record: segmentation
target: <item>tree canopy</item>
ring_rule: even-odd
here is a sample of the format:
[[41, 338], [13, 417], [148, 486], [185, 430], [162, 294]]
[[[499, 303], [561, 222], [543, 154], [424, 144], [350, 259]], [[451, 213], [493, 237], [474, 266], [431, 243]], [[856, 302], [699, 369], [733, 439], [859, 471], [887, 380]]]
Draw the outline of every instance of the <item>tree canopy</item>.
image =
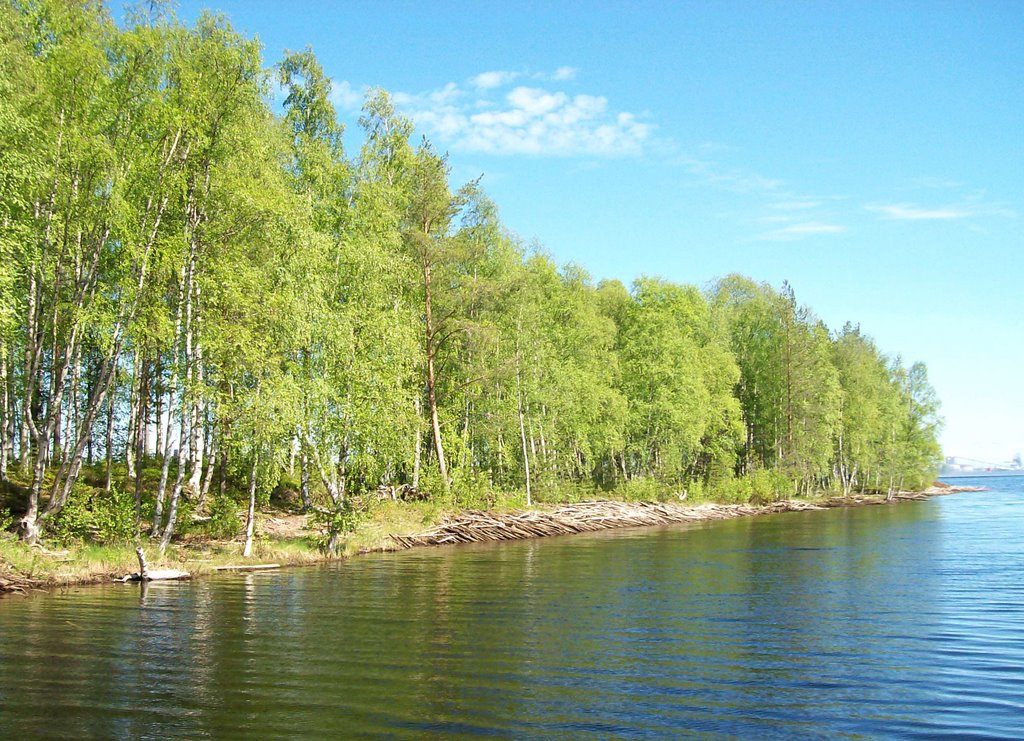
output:
[[[938, 469], [938, 403], [923, 365], [886, 357], [854, 324], [832, 333], [786, 284], [779, 289], [733, 274], [704, 290], [655, 278], [597, 283], [578, 265], [560, 266], [510, 232], [478, 182], [452, 183], [447, 158], [427, 141], [412, 142], [414, 128], [380, 89], [366, 96], [359, 152], [347, 154], [326, 75], [311, 50], [288, 52], [274, 69], [264, 67], [258, 42], [235, 31], [225, 17], [205, 13], [189, 27], [155, 5], [117, 25], [98, 3], [14, 0], [0, 5], [0, 474], [16, 471], [29, 483], [19, 527], [27, 540], [37, 539], [73, 496], [83, 466], [112, 468], [122, 462], [153, 534], [170, 541], [183, 499], [200, 509], [245, 491], [250, 505], [298, 468], [304, 506], [338, 513], [352, 497], [386, 486], [469, 501], [483, 491], [523, 490], [529, 499], [557, 496], [567, 486], [609, 490], [645, 481], [663, 492], [737, 490], [732, 484], [769, 471], [780, 497], [818, 489], [887, 491], [926, 484]], [[155, 495], [140, 484], [147, 460], [162, 471]], [[285, 92], [280, 111], [268, 96], [274, 82]]]

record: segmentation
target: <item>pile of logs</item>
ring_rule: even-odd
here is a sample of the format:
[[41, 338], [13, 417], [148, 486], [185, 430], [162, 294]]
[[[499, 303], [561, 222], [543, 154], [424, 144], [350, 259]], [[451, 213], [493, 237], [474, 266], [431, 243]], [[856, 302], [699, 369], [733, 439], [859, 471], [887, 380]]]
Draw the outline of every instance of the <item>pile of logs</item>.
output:
[[739, 516], [798, 510], [821, 509], [817, 506], [798, 501], [783, 501], [764, 506], [708, 504], [689, 506], [668, 503], [593, 501], [559, 506], [549, 510], [529, 510], [499, 514], [468, 510], [427, 531], [410, 536], [390, 535], [400, 548], [420, 546], [521, 539], [588, 532], [616, 528], [648, 526], [724, 519]]

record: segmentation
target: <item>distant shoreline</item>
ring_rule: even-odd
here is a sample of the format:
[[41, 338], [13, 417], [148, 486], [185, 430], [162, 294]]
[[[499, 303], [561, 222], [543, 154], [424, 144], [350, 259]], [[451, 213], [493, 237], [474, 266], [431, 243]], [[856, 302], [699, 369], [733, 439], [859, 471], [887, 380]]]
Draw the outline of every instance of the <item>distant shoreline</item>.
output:
[[1016, 471], [1009, 470], [1007, 471], [966, 473], [950, 474], [946, 474], [939, 476], [940, 480], [949, 479], [959, 480], [962, 479], [985, 478], [1005, 478], [1024, 477], [1024, 470]]

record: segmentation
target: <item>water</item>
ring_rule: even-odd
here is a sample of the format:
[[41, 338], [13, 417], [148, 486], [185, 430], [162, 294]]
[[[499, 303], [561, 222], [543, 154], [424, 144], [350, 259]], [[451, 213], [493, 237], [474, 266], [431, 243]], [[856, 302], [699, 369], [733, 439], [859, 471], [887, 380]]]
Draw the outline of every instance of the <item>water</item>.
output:
[[749, 738], [1024, 737], [1024, 478], [984, 480], [992, 490], [893, 506], [774, 515], [709, 524], [372, 556], [339, 565], [148, 586], [113, 585], [0, 601], [0, 738], [51, 737], [454, 737], [465, 736], [599, 738], [718, 736]]

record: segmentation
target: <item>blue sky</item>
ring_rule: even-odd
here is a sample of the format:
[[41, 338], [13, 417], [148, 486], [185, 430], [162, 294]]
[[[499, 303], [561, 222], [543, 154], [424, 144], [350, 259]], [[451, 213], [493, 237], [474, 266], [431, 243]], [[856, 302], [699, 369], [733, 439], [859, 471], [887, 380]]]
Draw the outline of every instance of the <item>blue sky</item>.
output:
[[312, 46], [334, 82], [334, 100], [348, 125], [350, 152], [358, 146], [357, 111], [367, 86], [385, 87], [438, 148], [449, 152], [456, 181], [480, 176], [508, 226], [528, 240], [536, 240], [559, 262], [577, 261], [597, 279], [652, 275], [702, 285], [732, 271], [780, 285], [784, 279], [833, 329], [855, 320], [888, 353], [926, 362], [943, 404], [945, 452], [999, 462], [1024, 449], [1024, 267], [1024, 5], [1018, 2], [638, 2], [277, 2], [215, 0], [181, 3], [180, 16], [190, 21], [202, 6], [225, 12], [237, 28], [262, 39], [268, 64], [278, 60], [283, 50]]

